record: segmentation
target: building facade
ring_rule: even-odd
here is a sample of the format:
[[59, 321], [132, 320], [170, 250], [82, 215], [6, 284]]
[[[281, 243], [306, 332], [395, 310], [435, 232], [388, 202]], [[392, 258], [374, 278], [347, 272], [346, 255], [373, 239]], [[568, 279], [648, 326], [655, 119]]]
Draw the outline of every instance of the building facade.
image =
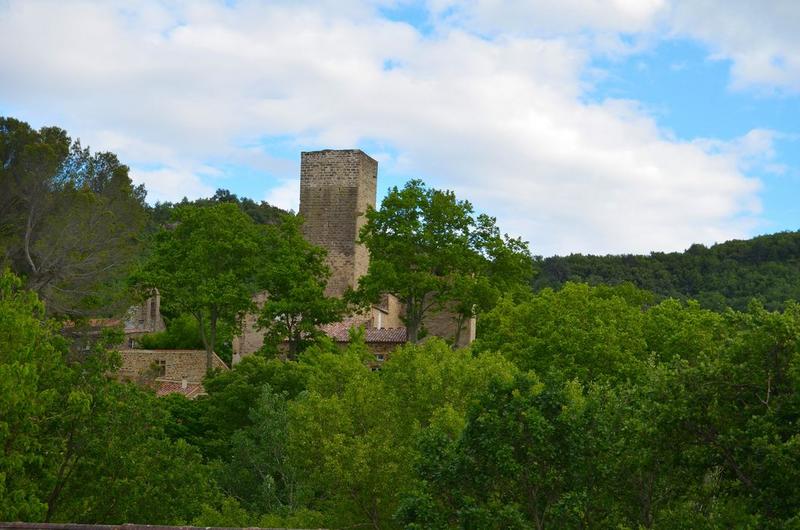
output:
[[[117, 374], [120, 379], [132, 381], [142, 385], [152, 387], [158, 395], [165, 395], [169, 393], [180, 393], [190, 398], [194, 398], [205, 393], [201, 382], [206, 374], [206, 350], [162, 350], [126, 349], [119, 350], [123, 362]], [[220, 370], [228, 370], [227, 364], [215, 354], [212, 358], [212, 368]]]

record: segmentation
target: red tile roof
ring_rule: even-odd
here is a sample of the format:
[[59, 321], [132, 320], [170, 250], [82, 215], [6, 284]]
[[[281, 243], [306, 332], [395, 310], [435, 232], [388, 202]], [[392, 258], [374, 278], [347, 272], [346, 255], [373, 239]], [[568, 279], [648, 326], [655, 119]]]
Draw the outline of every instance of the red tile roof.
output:
[[[379, 328], [365, 327], [365, 343], [404, 343], [407, 339], [407, 331], [405, 327], [391, 328]], [[353, 324], [352, 322], [341, 322], [322, 326], [322, 331], [333, 340], [337, 342], [349, 342], [349, 331]]]
[[156, 380], [156, 392], [157, 396], [162, 397], [169, 394], [175, 393], [179, 393], [190, 399], [192, 399], [200, 395], [204, 395], [205, 391], [201, 383], [197, 383], [187, 382], [184, 389], [182, 381], [160, 380]]

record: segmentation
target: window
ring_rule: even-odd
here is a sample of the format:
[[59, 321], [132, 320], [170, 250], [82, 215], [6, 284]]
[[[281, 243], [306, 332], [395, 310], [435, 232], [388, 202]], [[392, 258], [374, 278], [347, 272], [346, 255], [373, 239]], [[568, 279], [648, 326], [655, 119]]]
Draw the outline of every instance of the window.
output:
[[385, 355], [382, 353], [378, 353], [374, 355], [377, 361], [381, 361], [381, 362], [385, 360]]
[[166, 361], [163, 359], [159, 359], [154, 362], [156, 369], [157, 377], [164, 377], [166, 374]]

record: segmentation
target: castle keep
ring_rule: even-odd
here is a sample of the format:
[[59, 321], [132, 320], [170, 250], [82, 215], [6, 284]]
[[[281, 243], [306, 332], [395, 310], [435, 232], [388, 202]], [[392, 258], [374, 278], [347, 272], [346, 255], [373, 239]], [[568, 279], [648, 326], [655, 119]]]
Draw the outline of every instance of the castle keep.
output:
[[378, 163], [360, 150], [324, 150], [311, 152], [302, 152], [301, 157], [300, 214], [304, 220], [304, 235], [310, 243], [325, 248], [328, 252], [327, 261], [332, 273], [325, 293], [329, 296], [342, 296], [349, 287], [355, 288], [359, 278], [368, 272], [369, 256], [366, 248], [356, 243], [360, 229], [366, 221], [365, 214], [368, 208], [376, 206], [377, 172]]

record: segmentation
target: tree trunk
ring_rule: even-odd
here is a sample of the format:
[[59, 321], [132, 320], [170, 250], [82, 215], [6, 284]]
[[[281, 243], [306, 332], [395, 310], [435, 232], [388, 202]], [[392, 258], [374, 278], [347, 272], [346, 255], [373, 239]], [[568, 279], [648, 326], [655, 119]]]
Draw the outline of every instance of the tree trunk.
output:
[[31, 269], [31, 271], [34, 275], [38, 273], [38, 270], [32, 258], [30, 251], [31, 239], [33, 230], [34, 216], [34, 210], [33, 205], [31, 205], [27, 219], [24, 240], [24, 251], [26, 259]]
[[460, 314], [454, 319], [456, 324], [456, 328], [453, 339], [452, 349], [457, 351], [461, 335], [463, 326], [467, 318], [464, 314]]
[[195, 317], [198, 322], [202, 341], [206, 352], [206, 367], [208, 373], [211, 369], [213, 356], [213, 340], [208, 332], [206, 332], [205, 323], [205, 319], [202, 311], [195, 313]]
[[213, 366], [213, 357], [215, 345], [217, 321], [217, 312], [215, 308], [212, 308], [210, 312], [209, 324], [210, 326], [210, 339], [206, 347], [206, 363], [207, 373], [211, 373]]
[[415, 343], [418, 341], [419, 329], [421, 322], [420, 308], [417, 306], [418, 302], [414, 296], [409, 298], [406, 308], [406, 316], [405, 320], [407, 331], [407, 341], [410, 343]]

